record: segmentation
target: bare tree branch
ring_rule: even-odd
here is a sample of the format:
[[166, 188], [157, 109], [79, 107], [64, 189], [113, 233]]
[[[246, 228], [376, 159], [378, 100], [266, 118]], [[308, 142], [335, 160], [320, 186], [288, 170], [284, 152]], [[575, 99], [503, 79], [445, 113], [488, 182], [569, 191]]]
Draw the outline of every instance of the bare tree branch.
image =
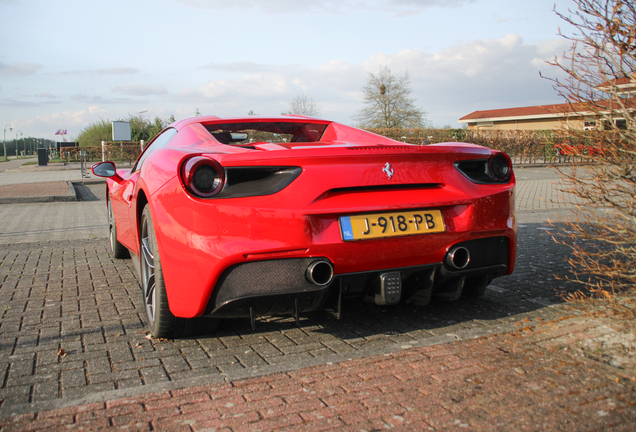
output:
[[317, 105], [312, 98], [305, 94], [295, 96], [290, 103], [290, 108], [288, 112], [283, 112], [282, 115], [288, 114], [292, 114], [303, 115], [312, 117], [316, 117], [320, 115], [320, 111]]
[[560, 34], [572, 43], [570, 50], [562, 58], [547, 62], [565, 73], [566, 81], [552, 80], [557, 91], [570, 105], [572, 113], [584, 116], [595, 121], [595, 126], [591, 131], [568, 130], [571, 140], [585, 144], [578, 147], [583, 163], [576, 165], [571, 173], [562, 172], [566, 183], [566, 192], [581, 203], [574, 215], [562, 224], [554, 224], [562, 230], [554, 239], [571, 247], [572, 255], [569, 261], [574, 271], [572, 280], [585, 286], [588, 294], [606, 298], [618, 291], [636, 288], [636, 97], [636, 7], [633, 1], [613, 0], [574, 0], [579, 8], [566, 14], [557, 12], [558, 16], [576, 29], [573, 35]]

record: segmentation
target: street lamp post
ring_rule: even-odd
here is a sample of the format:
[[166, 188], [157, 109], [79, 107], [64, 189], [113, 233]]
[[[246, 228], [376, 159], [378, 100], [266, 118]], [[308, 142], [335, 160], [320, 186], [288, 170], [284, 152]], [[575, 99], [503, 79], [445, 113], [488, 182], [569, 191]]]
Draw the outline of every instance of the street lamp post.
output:
[[22, 131], [17, 131], [16, 134], [16, 159], [18, 159], [19, 155], [18, 138], [18, 134], [22, 136], [24, 136], [23, 135]]
[[4, 128], [4, 137], [3, 141], [4, 157], [4, 161], [6, 161], [8, 160], [7, 156], [6, 145], [6, 129], [8, 125], [10, 131], [12, 131], [12, 127], [8, 124], [6, 124]]

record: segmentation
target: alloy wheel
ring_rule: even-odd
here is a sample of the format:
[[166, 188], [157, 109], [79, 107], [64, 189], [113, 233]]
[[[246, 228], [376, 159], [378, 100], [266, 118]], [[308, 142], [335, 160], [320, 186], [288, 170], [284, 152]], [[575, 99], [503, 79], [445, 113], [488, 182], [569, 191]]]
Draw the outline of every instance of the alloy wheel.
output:
[[110, 199], [108, 201], [108, 211], [109, 233], [109, 237], [111, 252], [114, 252], [115, 248], [114, 228], [114, 218], [112, 206]]
[[154, 255], [151, 238], [152, 233], [150, 232], [147, 219], [144, 218], [142, 226], [141, 235], [142, 263], [141, 261], [142, 271], [142, 280], [145, 303], [146, 310], [148, 318], [151, 323], [154, 323], [155, 317], [156, 301], [155, 276]]

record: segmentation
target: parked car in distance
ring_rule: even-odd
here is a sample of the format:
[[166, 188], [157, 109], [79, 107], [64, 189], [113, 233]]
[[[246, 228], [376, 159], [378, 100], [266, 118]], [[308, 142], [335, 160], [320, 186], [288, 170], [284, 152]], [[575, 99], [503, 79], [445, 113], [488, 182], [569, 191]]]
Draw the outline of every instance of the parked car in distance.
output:
[[346, 311], [343, 300], [366, 301], [385, 307], [403, 302], [424, 306], [434, 297], [452, 301], [463, 295], [482, 295], [491, 280], [514, 271], [517, 241], [514, 196], [515, 180], [510, 159], [505, 153], [466, 143], [453, 142], [423, 146], [405, 144], [332, 121], [299, 116], [224, 118], [210, 116], [180, 120], [167, 127], [146, 147], [131, 169], [118, 169], [112, 161], [93, 165], [93, 174], [107, 178], [106, 198], [112, 255], [117, 258], [131, 257], [140, 276], [149, 328], [153, 336], [174, 338], [213, 329], [219, 319], [245, 317], [253, 323], [258, 316], [298, 315], [324, 307], [333, 307], [338, 316]]
[[553, 147], [557, 156], [576, 156], [587, 155], [591, 156], [602, 155], [603, 151], [598, 147], [580, 144], [572, 144], [570, 141], [562, 143], [556, 144]]

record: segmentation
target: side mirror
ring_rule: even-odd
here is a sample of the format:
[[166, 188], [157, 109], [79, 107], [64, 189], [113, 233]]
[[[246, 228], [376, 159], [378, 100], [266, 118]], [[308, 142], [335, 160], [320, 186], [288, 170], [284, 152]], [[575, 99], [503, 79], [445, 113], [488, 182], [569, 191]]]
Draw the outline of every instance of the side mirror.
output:
[[116, 171], [116, 167], [114, 163], [109, 161], [105, 162], [101, 162], [93, 165], [91, 169], [94, 175], [101, 177], [110, 178], [114, 180], [115, 182], [119, 183], [124, 180], [118, 175]]

